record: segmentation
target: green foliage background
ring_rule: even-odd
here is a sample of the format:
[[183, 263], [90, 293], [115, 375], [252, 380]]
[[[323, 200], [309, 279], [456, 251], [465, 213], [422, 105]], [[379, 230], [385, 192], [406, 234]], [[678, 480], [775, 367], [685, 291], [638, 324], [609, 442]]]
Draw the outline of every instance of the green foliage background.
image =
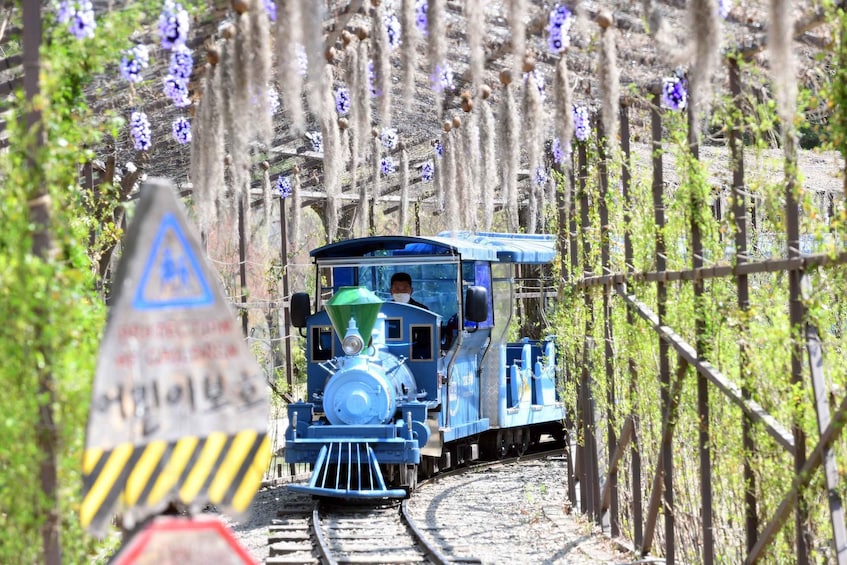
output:
[[[704, 320], [701, 355], [731, 381], [744, 388], [789, 434], [794, 424], [805, 432], [807, 457], [819, 438], [805, 344], [790, 327], [788, 277], [785, 271], [750, 275], [750, 309], [739, 308], [734, 277], [707, 279], [703, 300], [696, 302], [691, 281], [667, 282], [667, 312], [662, 321], [692, 346], [696, 343], [695, 319]], [[610, 456], [605, 444], [607, 424], [619, 433], [627, 416], [636, 417], [637, 444], [641, 457], [641, 495], [645, 516], [662, 440], [663, 413], [658, 334], [634, 312], [632, 325], [628, 324], [626, 303], [612, 290], [609, 317], [613, 338], [612, 375], [605, 372], [603, 286], [567, 288], [557, 322], [567, 383], [564, 398], [575, 415], [577, 383], [584, 359], [589, 362], [592, 395], [596, 403], [598, 453], [604, 469]], [[624, 202], [619, 188], [612, 188], [605, 197], [610, 213], [611, 272], [624, 272], [624, 234], [632, 238], [634, 272], [656, 271], [655, 244], [658, 235], [665, 239], [667, 270], [692, 269], [691, 226], [696, 223], [702, 232], [705, 266], [734, 263], [735, 225], [730, 200], [721, 219], [715, 219], [711, 210], [712, 190], [705, 162], [693, 158], [688, 146], [685, 113], [663, 111], [662, 159], [676, 168], [676, 181], [666, 181], [663, 196], [666, 224], [658, 231], [654, 222], [651, 166], [634, 166], [629, 202]], [[748, 457], [754, 470], [760, 532], [770, 520], [794, 480], [793, 457], [758, 425], [754, 427], [756, 451], [745, 454], [742, 442], [742, 410], [709, 383], [715, 549], [718, 563], [742, 563], [746, 557], [743, 461]], [[758, 225], [747, 227], [754, 247], [751, 261], [785, 257], [785, 189], [781, 175], [763, 174], [766, 155], [777, 120], [773, 103], [760, 103], [747, 93], [753, 112], [743, 116], [734, 101], [718, 99], [713, 120], [716, 125], [741, 120], [745, 133], [746, 187], [756, 198]], [[698, 436], [701, 426], [697, 408], [697, 374], [690, 366], [685, 372], [673, 437], [675, 542], [677, 562], [702, 563], [702, 507]], [[823, 345], [828, 392], [832, 406], [840, 402], [847, 388], [844, 291], [847, 268], [841, 265], [809, 271], [803, 293], [808, 321], [819, 330]], [[579, 255], [568, 266], [574, 283], [585, 273], [604, 273], [600, 260], [599, 185], [595, 139], [586, 142], [589, 166], [585, 195], [591, 212], [585, 226], [580, 219], [581, 190], [574, 188]], [[832, 559], [832, 529], [822, 472], [817, 470], [804, 494], [809, 510], [808, 526], [812, 561], [822, 563]], [[843, 234], [839, 215], [827, 219], [810, 194], [800, 191], [801, 233], [812, 240], [815, 253], [836, 253]], [[623, 536], [632, 537], [635, 525], [632, 510], [631, 453], [626, 449], [618, 481]], [[765, 563], [790, 563], [796, 558], [794, 523], [791, 516], [761, 560]], [[656, 283], [631, 282], [626, 289], [654, 313], [658, 311]], [[791, 348], [798, 342], [803, 349], [805, 374], [801, 386], [791, 385]], [[620, 187], [621, 153], [611, 158], [609, 187]], [[663, 512], [661, 508], [652, 554], [661, 554], [664, 541]], [[847, 456], [847, 442], [842, 437], [834, 447], [840, 466]], [[755, 68], [744, 66], [745, 81], [764, 80]], [[675, 381], [678, 364], [676, 352], [670, 351], [670, 381]], [[647, 112], [648, 100], [630, 112]], [[847, 490], [842, 480], [839, 494], [844, 500]], [[584, 255], [584, 241], [590, 243], [590, 253]], [[770, 170], [783, 170], [780, 160]], [[578, 443], [587, 441], [576, 429]], [[744, 350], [750, 361], [740, 361]], [[800, 100], [813, 98], [806, 91]]]
[[[120, 114], [93, 116], [88, 108], [85, 89], [97, 73], [117, 73], [117, 63], [133, 32], [159, 15], [160, 2], [142, 1], [97, 18], [96, 37], [79, 40], [55, 22], [53, 12], [42, 8], [42, 33], [40, 93], [33, 106], [41, 113], [45, 144], [34, 150], [34, 133], [26, 130], [24, 117], [31, 108], [21, 94], [5, 108], [10, 147], [0, 158], [3, 189], [0, 193], [0, 320], [0, 381], [4, 386], [0, 407], [0, 563], [37, 563], [43, 561], [40, 528], [56, 501], [46, 500], [41, 491], [38, 468], [44, 454], [39, 451], [36, 437], [40, 410], [51, 410], [55, 422], [58, 460], [58, 512], [61, 518], [62, 560], [66, 563], [104, 562], [113, 542], [95, 540], [81, 530], [77, 513], [80, 502], [82, 455], [87, 414], [100, 337], [105, 321], [105, 306], [97, 291], [89, 253], [89, 237], [93, 232], [95, 249], [105, 238], [120, 237], [120, 233], [98, 225], [86, 206], [91, 197], [79, 183], [79, 165], [95, 157], [89, 149], [116, 133], [126, 122]], [[45, 260], [33, 255], [29, 204], [40, 191], [47, 191], [51, 216], [49, 228], [54, 251]], [[39, 381], [48, 374], [54, 383], [53, 400], [38, 394]], [[22, 49], [19, 41], [7, 47]]]

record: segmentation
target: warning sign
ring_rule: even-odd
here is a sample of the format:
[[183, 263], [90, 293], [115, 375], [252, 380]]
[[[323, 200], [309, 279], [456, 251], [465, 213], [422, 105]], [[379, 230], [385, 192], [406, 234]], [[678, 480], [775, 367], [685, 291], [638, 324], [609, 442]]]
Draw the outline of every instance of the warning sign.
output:
[[83, 473], [83, 501], [80, 514], [83, 525], [100, 535], [119, 506], [127, 521], [138, 521], [160, 512], [172, 501], [200, 508], [209, 502], [230, 511], [242, 512], [252, 500], [270, 456], [266, 434], [268, 409], [266, 379], [248, 350], [235, 316], [186, 219], [171, 183], [159, 180], [145, 183], [133, 222], [126, 235], [123, 255], [115, 280], [114, 297], [100, 350], [87, 429]]
[[133, 537], [115, 556], [111, 562], [114, 565], [207, 565], [211, 563], [218, 565], [251, 565], [256, 564], [245, 549], [241, 547], [231, 531], [217, 518], [191, 519], [172, 517], [162, 517], [156, 519]]

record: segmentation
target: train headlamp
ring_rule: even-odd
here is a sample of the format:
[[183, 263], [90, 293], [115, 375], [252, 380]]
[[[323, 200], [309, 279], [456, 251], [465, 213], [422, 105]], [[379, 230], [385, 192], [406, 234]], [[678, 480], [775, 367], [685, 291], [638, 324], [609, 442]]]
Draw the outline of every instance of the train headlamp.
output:
[[342, 342], [342, 349], [346, 356], [358, 355], [364, 348], [364, 341], [358, 330], [355, 318], [350, 318], [346, 334]]
[[343, 287], [326, 303], [326, 308], [337, 336], [344, 336], [342, 343], [342, 349], [346, 355], [357, 355], [364, 349], [370, 337], [383, 301], [372, 292], [364, 287]]

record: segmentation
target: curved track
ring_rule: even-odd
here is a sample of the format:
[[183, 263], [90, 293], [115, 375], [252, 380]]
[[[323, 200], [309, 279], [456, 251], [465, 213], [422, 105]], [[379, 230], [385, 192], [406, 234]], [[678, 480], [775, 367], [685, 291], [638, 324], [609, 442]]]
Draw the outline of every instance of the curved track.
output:
[[[374, 505], [351, 504], [332, 499], [316, 500], [306, 495], [297, 495], [278, 512], [278, 517], [270, 527], [267, 565], [365, 563], [410, 563], [445, 564], [457, 561], [455, 556], [451, 559], [443, 553], [441, 548], [431, 543], [432, 536], [426, 535], [413, 519], [405, 501]], [[541, 451], [519, 457], [487, 462], [476, 462], [470, 465], [443, 472], [418, 484], [418, 489], [427, 488], [442, 478], [512, 463], [518, 460], [538, 459], [561, 453], [559, 449], [552, 451]]]

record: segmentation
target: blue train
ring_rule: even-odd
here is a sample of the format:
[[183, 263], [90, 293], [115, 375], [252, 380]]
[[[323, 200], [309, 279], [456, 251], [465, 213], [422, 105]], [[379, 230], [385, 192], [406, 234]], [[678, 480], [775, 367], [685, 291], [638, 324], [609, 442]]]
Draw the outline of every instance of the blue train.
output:
[[[521, 454], [546, 433], [561, 441], [563, 434], [564, 405], [561, 401], [555, 344], [539, 321], [555, 295], [551, 287], [551, 267], [556, 255], [554, 238], [546, 235], [475, 233], [449, 233], [432, 237], [398, 236], [365, 237], [329, 244], [310, 252], [316, 266], [315, 309], [307, 292], [295, 293], [291, 303], [292, 324], [306, 334], [307, 398], [288, 406], [289, 425], [285, 437], [285, 458], [288, 463], [310, 463], [313, 469], [309, 483], [290, 487], [313, 495], [351, 499], [407, 497], [421, 478], [478, 458], [497, 459], [511, 452]], [[400, 271], [412, 276], [415, 299], [425, 306], [392, 301], [389, 291], [391, 277]], [[515, 338], [523, 328], [536, 336]]]

